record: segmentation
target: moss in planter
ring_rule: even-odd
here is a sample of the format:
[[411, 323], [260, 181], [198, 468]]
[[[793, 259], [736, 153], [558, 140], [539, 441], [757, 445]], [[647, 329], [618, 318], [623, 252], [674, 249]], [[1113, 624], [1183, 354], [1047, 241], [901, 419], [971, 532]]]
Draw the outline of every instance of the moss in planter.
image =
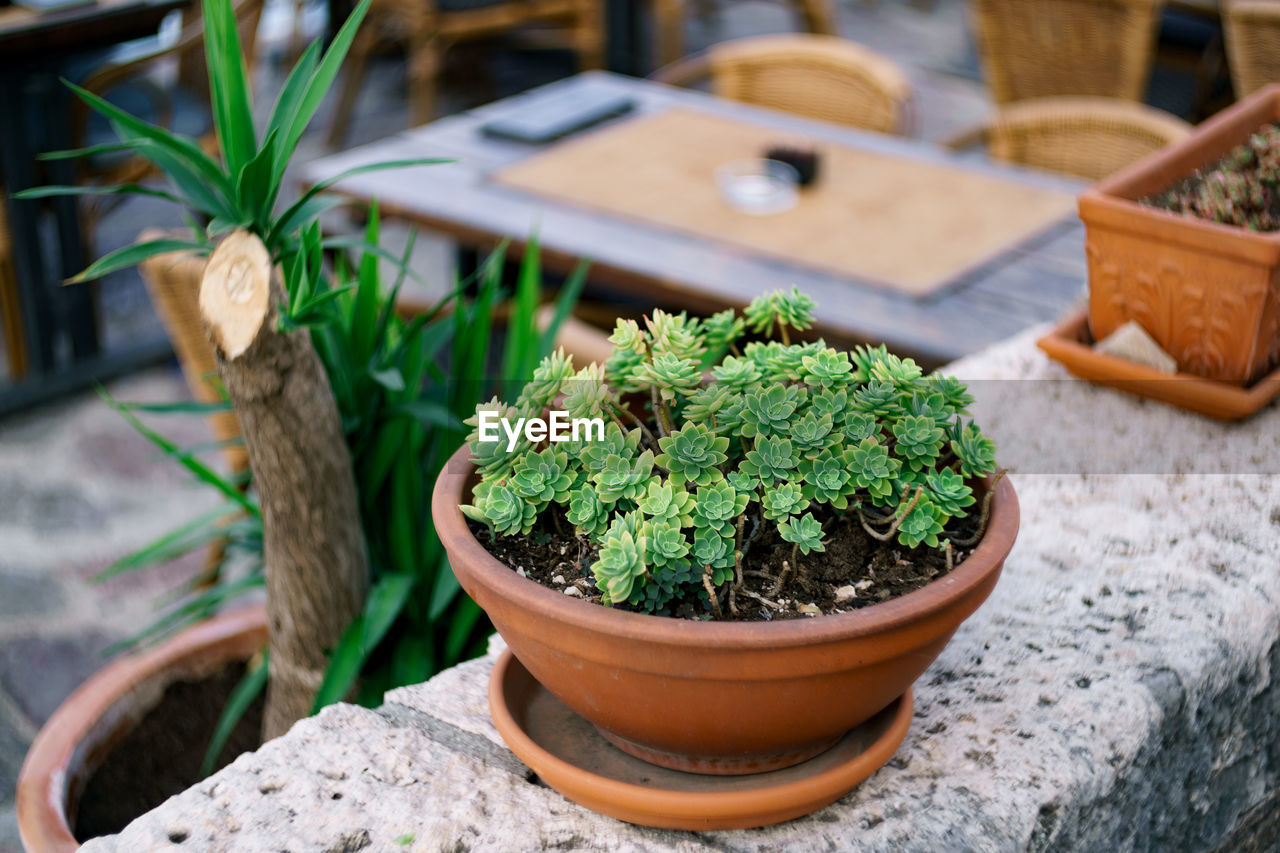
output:
[[1266, 232], [1280, 230], [1280, 121], [1265, 126], [1207, 170], [1200, 170], [1167, 190], [1142, 200], [1143, 204], [1215, 222]]

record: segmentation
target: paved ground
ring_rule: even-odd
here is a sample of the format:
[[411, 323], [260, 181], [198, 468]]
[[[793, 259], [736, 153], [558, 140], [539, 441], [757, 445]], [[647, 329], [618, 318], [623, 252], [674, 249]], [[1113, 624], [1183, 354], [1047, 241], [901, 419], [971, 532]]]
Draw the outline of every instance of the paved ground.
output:
[[[196, 567], [190, 563], [96, 585], [92, 579], [114, 559], [142, 545], [210, 505], [210, 495], [158, 454], [92, 392], [0, 423], [0, 633], [0, 853], [17, 851], [17, 831], [12, 812], [12, 792], [22, 758], [35, 732], [78, 683], [104, 663], [103, 649], [147, 622], [172, 589]], [[175, 368], [158, 368], [111, 385], [120, 400], [182, 400], [186, 390]], [[209, 440], [202, 420], [166, 415], [161, 422], [166, 433], [188, 445]]]
[[[19, 849], [11, 793], [25, 749], [41, 724], [78, 682], [102, 664], [102, 649], [148, 619], [164, 596], [195, 567], [190, 562], [142, 577], [94, 585], [92, 577], [116, 558], [206, 507], [209, 496], [155, 452], [91, 392], [0, 423], [0, 853]], [[863, 4], [844, 0], [840, 8], [843, 33], [904, 64], [917, 88], [917, 132], [932, 140], [977, 120], [987, 108], [981, 86], [972, 76], [975, 66], [960, 0], [942, 0], [929, 12], [896, 0]], [[486, 66], [463, 53], [450, 68], [444, 105], [451, 110], [465, 108], [571, 71], [566, 57], [536, 57], [506, 49]], [[406, 122], [401, 60], [392, 56], [373, 64], [348, 143], [366, 142], [400, 130]], [[787, 11], [767, 3], [743, 0], [710, 21], [690, 24], [688, 41], [695, 50], [721, 38], [790, 29], [795, 25]], [[139, 281], [123, 275], [103, 287], [107, 340], [122, 340], [159, 330]], [[151, 370], [111, 386], [121, 399], [183, 399], [186, 388], [171, 365]], [[162, 224], [154, 207], [132, 206], [110, 217], [98, 239], [101, 251], [132, 240], [143, 227]], [[450, 253], [442, 243], [426, 240], [414, 261], [438, 281], [449, 275]], [[166, 416], [163, 428], [189, 444], [208, 438], [200, 420]], [[325, 153], [318, 134], [311, 135], [299, 150], [299, 161]], [[278, 76], [267, 70], [266, 89], [279, 85]]]

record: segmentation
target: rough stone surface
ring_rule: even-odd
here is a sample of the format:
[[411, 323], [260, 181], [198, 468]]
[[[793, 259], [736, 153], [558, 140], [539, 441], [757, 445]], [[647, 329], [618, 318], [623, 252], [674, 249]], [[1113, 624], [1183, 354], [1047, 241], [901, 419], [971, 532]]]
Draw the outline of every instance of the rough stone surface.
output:
[[[1280, 479], [1248, 469], [1275, 471], [1280, 411], [1274, 407], [1244, 425], [1223, 425], [1079, 382], [1051, 381], [1066, 375], [1036, 351], [1030, 334], [954, 366], [954, 373], [982, 382], [983, 422], [1027, 463], [1015, 476], [1023, 513], [1020, 537], [998, 588], [916, 685], [915, 719], [905, 742], [891, 762], [838, 803], [809, 817], [764, 830], [706, 833], [669, 832], [638, 828], [593, 814], [534, 782], [502, 744], [487, 716], [486, 688], [493, 655], [455, 668], [425, 684], [393, 691], [380, 711], [336, 706], [132, 823], [121, 835], [90, 842], [85, 853], [165, 848], [167, 838], [187, 833], [186, 850], [399, 850], [393, 840], [412, 832], [411, 850], [997, 850], [1195, 850], [1252, 843], [1240, 834], [1280, 782], [1280, 607]], [[1197, 468], [1217, 473], [1125, 473], [1159, 462], [1159, 451], [1125, 461], [1112, 447], [1128, 432], [1159, 437], [1166, 453], [1199, 459]], [[1085, 471], [1038, 473], [1035, 461], [1069, 443]], [[1088, 446], [1098, 448], [1099, 466], [1088, 471]]]

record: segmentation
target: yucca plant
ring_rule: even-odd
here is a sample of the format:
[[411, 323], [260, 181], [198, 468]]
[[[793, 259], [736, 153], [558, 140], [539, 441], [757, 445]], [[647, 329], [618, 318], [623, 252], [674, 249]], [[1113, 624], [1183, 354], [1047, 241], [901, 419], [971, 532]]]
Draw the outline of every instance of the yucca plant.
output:
[[[108, 120], [119, 141], [86, 148], [45, 153], [42, 160], [70, 159], [124, 151], [152, 163], [170, 185], [165, 189], [136, 184], [97, 187], [47, 186], [18, 193], [19, 198], [40, 198], [61, 195], [147, 195], [179, 205], [190, 227], [190, 237], [144, 241], [108, 253], [72, 279], [85, 282], [136, 264], [158, 253], [188, 249], [207, 253], [216, 238], [241, 227], [258, 235], [278, 263], [293, 257], [302, 249], [302, 230], [324, 212], [347, 202], [323, 191], [348, 177], [373, 171], [448, 162], [439, 158], [418, 158], [361, 165], [315, 185], [282, 210], [277, 210], [287, 167], [302, 136], [333, 83], [371, 1], [361, 1], [323, 54], [320, 40], [310, 44], [288, 76], [260, 136], [253, 122], [253, 100], [231, 0], [211, 0], [203, 4], [205, 54], [218, 156], [207, 154], [197, 140], [142, 121], [97, 95], [67, 81], [66, 85], [93, 110]], [[285, 282], [292, 302], [301, 281], [291, 275]], [[349, 241], [337, 239], [324, 242], [325, 248], [349, 247]]]
[[[538, 243], [531, 238], [521, 266], [500, 358], [491, 352], [493, 314], [503, 300], [504, 248], [494, 253], [473, 278], [423, 316], [404, 321], [394, 309], [413, 245], [397, 258], [379, 246], [380, 224], [375, 204], [362, 239], [324, 238], [317, 218], [344, 200], [322, 194], [331, 184], [361, 172], [443, 162], [429, 157], [360, 166], [312, 188], [278, 211], [284, 171], [307, 125], [332, 83], [370, 1], [361, 2], [322, 57], [319, 43], [311, 44], [289, 76], [260, 138], [253, 124], [251, 96], [229, 0], [205, 0], [206, 59], [220, 156], [208, 156], [195, 141], [141, 121], [78, 87], [76, 93], [112, 123], [120, 142], [47, 156], [60, 159], [122, 149], [147, 159], [167, 178], [169, 189], [132, 185], [99, 188], [45, 187], [24, 194], [31, 198], [83, 193], [157, 196], [179, 205], [191, 231], [188, 237], [146, 241], [106, 255], [76, 277], [85, 281], [174, 249], [207, 253], [222, 234], [244, 228], [261, 239], [282, 274], [288, 301], [278, 320], [284, 330], [310, 335], [335, 397], [356, 478], [360, 514], [372, 577], [366, 605], [332, 650], [315, 709], [358, 692], [360, 700], [376, 704], [388, 687], [417, 682], [478, 652], [489, 630], [478, 608], [461, 593], [430, 522], [428, 486], [466, 434], [461, 419], [487, 394], [529, 377], [582, 288], [584, 265], [563, 286], [551, 325], [540, 331], [535, 317], [541, 284]], [[202, 448], [181, 448], [141, 421], [140, 415], [165, 411], [210, 412], [224, 407], [190, 404], [141, 407], [108, 400], [154, 444], [223, 497], [223, 503], [112, 566], [107, 576], [166, 562], [216, 540], [226, 540], [225, 560], [234, 560], [238, 571], [205, 573], [191, 581], [164, 615], [125, 644], [144, 642], [204, 617], [263, 584], [263, 522], [252, 488], [221, 475], [198, 458]], [[262, 654], [231, 696], [204, 761], [208, 772], [235, 724], [269, 678], [270, 663]], [[389, 290], [379, 282], [379, 260], [396, 261], [401, 275]], [[502, 375], [488, 383], [493, 361], [501, 363]], [[464, 301], [456, 296], [474, 284], [475, 297]], [[346, 248], [358, 254], [351, 267], [340, 252]]]

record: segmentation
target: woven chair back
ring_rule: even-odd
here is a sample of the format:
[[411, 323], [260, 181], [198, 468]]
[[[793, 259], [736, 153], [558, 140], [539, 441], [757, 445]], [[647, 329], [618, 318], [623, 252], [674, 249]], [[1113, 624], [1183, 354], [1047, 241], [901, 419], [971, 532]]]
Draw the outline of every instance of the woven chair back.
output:
[[1223, 14], [1226, 51], [1236, 97], [1242, 98], [1272, 82], [1280, 82], [1280, 0], [1236, 0], [1225, 4]]
[[[222, 401], [214, 351], [206, 336], [198, 305], [198, 295], [207, 259], [190, 252], [173, 252], [154, 256], [141, 263], [140, 270], [152, 301], [169, 337], [192, 395], [200, 403], [216, 403]], [[243, 435], [234, 411], [211, 413], [206, 419], [214, 438], [219, 441], [234, 440]], [[239, 473], [249, 468], [248, 452], [241, 443], [221, 448], [232, 473]], [[159, 231], [143, 232], [139, 239], [144, 241], [169, 236]]]
[[971, 17], [985, 76], [993, 101], [1002, 104], [1030, 98], [1063, 95], [1103, 96], [1141, 102], [1145, 96], [1157, 38], [1159, 0], [970, 0]]
[[1192, 125], [1167, 113], [1146, 106], [1111, 99], [1062, 97], [1024, 101], [1002, 108], [987, 130], [988, 151], [993, 158], [1094, 180], [1105, 177], [1188, 135]]
[[722, 97], [797, 114], [884, 133], [903, 133], [909, 128], [912, 89], [904, 73], [892, 62], [852, 42], [837, 37], [799, 34], [737, 39], [716, 45], [707, 53], [715, 92]]

